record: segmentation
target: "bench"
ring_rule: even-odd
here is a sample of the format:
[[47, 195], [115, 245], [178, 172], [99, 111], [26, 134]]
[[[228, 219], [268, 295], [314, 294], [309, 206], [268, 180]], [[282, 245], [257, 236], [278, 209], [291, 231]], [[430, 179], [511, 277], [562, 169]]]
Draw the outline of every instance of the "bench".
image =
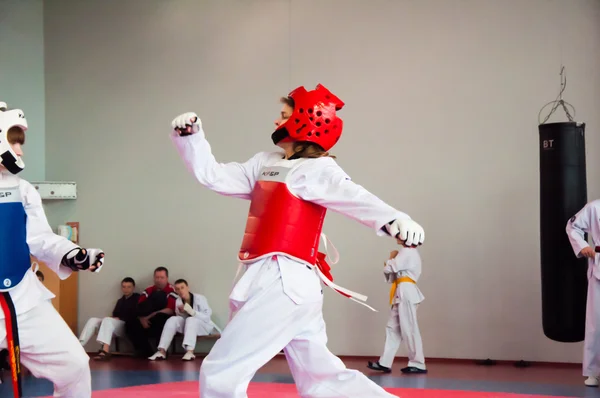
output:
[[[182, 347], [183, 333], [176, 333], [167, 351], [168, 354], [177, 354], [178, 352], [177, 347]], [[221, 336], [222, 330], [213, 322], [214, 327], [213, 331], [218, 332], [208, 335], [202, 336], [198, 336], [196, 341], [208, 341], [212, 340], [217, 341]], [[112, 339], [115, 345], [115, 349], [114, 353], [118, 355], [128, 355], [120, 352], [120, 339], [116, 336]], [[158, 341], [154, 341], [154, 346], [158, 345]]]
[[[182, 346], [183, 334], [177, 333], [174, 337], [167, 351], [168, 354], [179, 354], [183, 352], [179, 352], [177, 347], [181, 348]], [[202, 336], [198, 336], [196, 341], [205, 341], [218, 340], [221, 336], [220, 332], [215, 334], [208, 335]], [[120, 337], [114, 337], [115, 350], [112, 354], [121, 355], [128, 355], [121, 352], [120, 343]], [[159, 342], [155, 342], [156, 345]]]
[[[178, 352], [178, 347], [182, 349], [183, 334], [177, 333], [174, 337], [172, 343], [166, 353], [177, 354], [184, 352]], [[202, 336], [198, 336], [196, 341], [205, 341], [218, 340], [221, 336], [220, 332], [213, 334]]]

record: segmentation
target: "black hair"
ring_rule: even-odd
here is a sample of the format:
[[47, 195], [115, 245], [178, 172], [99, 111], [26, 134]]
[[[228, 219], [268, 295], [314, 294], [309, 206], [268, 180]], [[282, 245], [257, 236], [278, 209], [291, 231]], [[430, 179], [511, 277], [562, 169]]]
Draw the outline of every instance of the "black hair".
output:
[[129, 277], [125, 277], [122, 281], [121, 283], [123, 284], [124, 283], [130, 283], [134, 285], [132, 286], [135, 286], [135, 282], [133, 278]]

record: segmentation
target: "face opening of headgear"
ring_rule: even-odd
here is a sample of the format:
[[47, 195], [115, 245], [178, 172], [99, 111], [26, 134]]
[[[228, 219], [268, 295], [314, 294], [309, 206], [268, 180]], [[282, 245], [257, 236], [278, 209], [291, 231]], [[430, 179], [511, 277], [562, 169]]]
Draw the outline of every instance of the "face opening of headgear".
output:
[[340, 139], [343, 127], [343, 121], [335, 114], [346, 104], [322, 85], [318, 84], [314, 90], [308, 92], [302, 85], [289, 93], [288, 97], [292, 99], [294, 103], [293, 113], [286, 122], [279, 125], [271, 137], [275, 145], [285, 140], [294, 142], [311, 142], [317, 144], [325, 151], [329, 151]]
[[5, 102], [0, 102], [0, 164], [6, 168], [11, 174], [17, 174], [25, 168], [24, 160], [14, 152], [8, 139], [8, 132], [11, 128], [16, 127], [20, 128], [23, 132], [27, 131], [28, 125], [23, 111], [19, 109], [11, 109], [9, 110]]

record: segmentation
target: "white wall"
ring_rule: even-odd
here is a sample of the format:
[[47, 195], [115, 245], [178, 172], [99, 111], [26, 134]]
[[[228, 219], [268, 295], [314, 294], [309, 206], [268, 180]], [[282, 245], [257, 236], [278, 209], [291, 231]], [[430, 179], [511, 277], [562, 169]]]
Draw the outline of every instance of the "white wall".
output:
[[24, 149], [25, 153], [24, 160], [27, 166], [20, 176], [33, 181], [43, 181], [45, 177], [45, 111], [44, 58], [43, 1], [39, 0], [0, 0], [0, 101], [6, 102], [10, 107], [23, 109], [28, 120], [29, 128]]
[[[186, 277], [195, 289], [207, 295], [221, 325], [227, 318], [227, 298], [236, 268], [235, 256], [242, 235], [248, 203], [218, 196], [197, 185], [184, 168], [168, 138], [171, 118], [185, 111], [199, 112], [217, 160], [243, 160], [271, 146], [272, 121], [279, 111], [278, 97], [297, 86], [323, 83], [344, 100], [345, 135], [334, 151], [342, 167], [358, 182], [425, 225], [427, 243], [421, 250], [425, 268], [420, 286], [427, 298], [418, 312], [427, 357], [581, 361], [581, 344], [557, 344], [546, 339], [541, 330], [537, 115], [542, 105], [557, 95], [561, 62], [566, 65], [569, 79], [565, 97], [577, 107], [577, 120], [588, 122], [588, 179], [590, 199], [600, 195], [597, 127], [600, 123], [600, 4], [596, 1], [382, 1], [174, 1], [80, 2], [76, 0], [46, 3], [45, 19], [48, 153], [47, 178], [78, 181], [79, 200], [60, 209], [66, 217], [81, 222], [83, 244], [100, 246], [107, 251], [107, 266], [100, 275], [82, 275], [80, 287], [80, 326], [88, 317], [109, 312], [118, 293], [118, 280], [129, 275], [148, 285], [153, 267], [167, 265], [173, 278]], [[333, 353], [377, 356], [382, 348], [387, 312], [388, 286], [382, 281], [381, 262], [395, 245], [337, 214], [329, 214], [325, 230], [341, 252], [341, 264], [334, 270], [337, 283], [368, 295], [380, 312], [375, 314], [327, 290], [324, 313]]]

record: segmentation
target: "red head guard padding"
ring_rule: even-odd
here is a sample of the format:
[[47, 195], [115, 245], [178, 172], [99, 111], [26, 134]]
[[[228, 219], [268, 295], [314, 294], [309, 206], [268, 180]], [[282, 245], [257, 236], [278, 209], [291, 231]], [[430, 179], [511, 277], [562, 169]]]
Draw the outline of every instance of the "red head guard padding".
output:
[[322, 85], [318, 84], [315, 90], [308, 91], [302, 86], [295, 89], [288, 96], [294, 100], [294, 109], [292, 114], [286, 122], [280, 125], [272, 135], [272, 139], [275, 144], [286, 141], [303, 141], [312, 142], [322, 147], [324, 151], [329, 151], [337, 142], [341, 136], [344, 122], [335, 114], [345, 106], [342, 101]]

